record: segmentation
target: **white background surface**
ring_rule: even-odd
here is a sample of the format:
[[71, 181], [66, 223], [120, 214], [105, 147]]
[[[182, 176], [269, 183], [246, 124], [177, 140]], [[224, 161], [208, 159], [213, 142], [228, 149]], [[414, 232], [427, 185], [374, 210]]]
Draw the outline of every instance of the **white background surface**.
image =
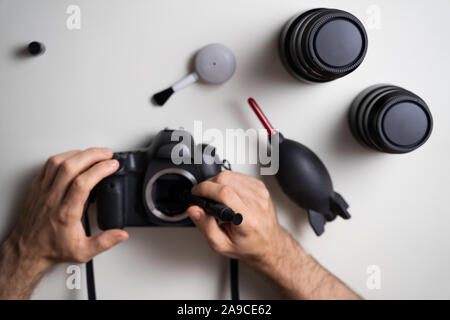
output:
[[[306, 221], [305, 213], [286, 198], [272, 179], [265, 179], [274, 198], [280, 221], [312, 255], [365, 298], [450, 298], [449, 167], [450, 112], [448, 102], [448, 83], [450, 48], [448, 40], [450, 1], [299, 1], [289, 0], [267, 1], [150, 0], [146, 1], [46, 1], [0, 0], [0, 146], [2, 161], [0, 168], [0, 236], [4, 237], [11, 226], [32, 176], [49, 155], [71, 149], [105, 145], [119, 151], [144, 146], [154, 134], [165, 127], [193, 129], [194, 120], [203, 120], [203, 128], [261, 128], [245, 102], [250, 95], [257, 99], [271, 120], [285, 135], [309, 146], [323, 159], [331, 173], [336, 188], [351, 205], [352, 220], [328, 223], [323, 237], [316, 237]], [[227, 261], [212, 252], [196, 229], [130, 228], [130, 240], [95, 259], [97, 294], [100, 299], [120, 298], [155, 299], [204, 299], [229, 298]], [[278, 58], [277, 43], [280, 30], [286, 21], [298, 12], [316, 7], [335, 7], [350, 11], [366, 23], [368, 6], [374, 4], [381, 8], [381, 29], [368, 29], [369, 47], [365, 61], [358, 70], [343, 79], [320, 85], [308, 85], [297, 82], [283, 68]], [[436, 126], [430, 140], [420, 149], [408, 155], [390, 155], [373, 152], [358, 145], [348, 131], [346, 113], [353, 98], [368, 85], [389, 82], [416, 92], [429, 104]], [[196, 85], [177, 94], [161, 109], [149, 103], [151, 95], [187, 74], [191, 58], [198, 49], [211, 42], [223, 42], [235, 52], [238, 64], [236, 75], [223, 86]], [[33, 297], [40, 299], [85, 299], [84, 277], [82, 290], [67, 290], [64, 264], [45, 275]], [[280, 298], [274, 287], [243, 265], [240, 272], [242, 299]], [[18, 50], [33, 40], [43, 41], [47, 48], [45, 55], [35, 58], [20, 57]], [[66, 27], [66, 9], [71, 3], [81, 7], [81, 30], [70, 31]], [[366, 268], [373, 264], [381, 267], [381, 290], [368, 290]], [[257, 176], [259, 171], [256, 165], [238, 165], [235, 170]]]

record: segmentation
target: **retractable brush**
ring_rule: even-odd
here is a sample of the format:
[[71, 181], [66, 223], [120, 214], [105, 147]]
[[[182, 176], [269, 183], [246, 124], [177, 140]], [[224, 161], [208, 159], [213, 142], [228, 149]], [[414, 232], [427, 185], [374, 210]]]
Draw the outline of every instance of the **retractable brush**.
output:
[[203, 209], [206, 213], [215, 217], [221, 222], [230, 222], [237, 226], [241, 224], [243, 220], [241, 213], [236, 213], [230, 208], [222, 204], [209, 199], [207, 199], [193, 195], [190, 191], [185, 191], [181, 193], [180, 198], [192, 205], [196, 205]]
[[[315, 153], [305, 146], [295, 141], [284, 138], [282, 134], [276, 130], [274, 128], [253, 98], [249, 98], [248, 102], [255, 113], [267, 131], [271, 145], [278, 144], [279, 155], [279, 167], [276, 177], [281, 187], [288, 197], [301, 207], [305, 208], [308, 213], [309, 221], [316, 235], [320, 236], [324, 231], [324, 226], [327, 221], [332, 221], [338, 215], [345, 219], [349, 219], [350, 215], [347, 211], [348, 205], [340, 194], [334, 192], [331, 178], [324, 164]], [[273, 159], [274, 153], [271, 154]]]

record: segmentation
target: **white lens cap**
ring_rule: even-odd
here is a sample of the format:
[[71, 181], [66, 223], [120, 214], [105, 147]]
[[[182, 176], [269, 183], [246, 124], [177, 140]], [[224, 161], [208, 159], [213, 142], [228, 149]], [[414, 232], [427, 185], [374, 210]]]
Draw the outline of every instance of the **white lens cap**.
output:
[[195, 65], [196, 73], [199, 75], [200, 79], [208, 83], [219, 84], [224, 82], [231, 78], [235, 71], [236, 67], [236, 60], [232, 51], [222, 44], [210, 44], [201, 49], [196, 56], [195, 61]]

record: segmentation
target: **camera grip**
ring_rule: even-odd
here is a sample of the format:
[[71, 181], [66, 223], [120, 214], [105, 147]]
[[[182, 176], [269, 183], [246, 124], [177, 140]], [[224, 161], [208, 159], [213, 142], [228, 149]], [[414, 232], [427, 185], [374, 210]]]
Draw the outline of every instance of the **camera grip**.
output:
[[124, 215], [124, 177], [122, 176], [117, 176], [113, 175], [103, 180], [99, 185], [99, 189], [97, 201], [97, 216], [99, 228], [103, 230], [114, 229], [122, 229], [126, 226]]

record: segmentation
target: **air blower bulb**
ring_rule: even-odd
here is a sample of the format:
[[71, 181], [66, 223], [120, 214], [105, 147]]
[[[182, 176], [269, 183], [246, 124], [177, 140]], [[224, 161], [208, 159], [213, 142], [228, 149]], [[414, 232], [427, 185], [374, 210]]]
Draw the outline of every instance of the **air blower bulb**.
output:
[[323, 163], [315, 153], [305, 146], [295, 141], [284, 138], [282, 134], [273, 127], [256, 102], [253, 98], [249, 98], [248, 101], [251, 107], [267, 131], [272, 149], [275, 142], [279, 148], [279, 168], [276, 174], [276, 178], [282, 189], [292, 201], [307, 211], [310, 224], [317, 236], [320, 236], [324, 231], [324, 226], [326, 222], [333, 221], [338, 215], [345, 219], [349, 219], [350, 215], [347, 210], [349, 206], [340, 194], [334, 191], [332, 181], [327, 169]]

